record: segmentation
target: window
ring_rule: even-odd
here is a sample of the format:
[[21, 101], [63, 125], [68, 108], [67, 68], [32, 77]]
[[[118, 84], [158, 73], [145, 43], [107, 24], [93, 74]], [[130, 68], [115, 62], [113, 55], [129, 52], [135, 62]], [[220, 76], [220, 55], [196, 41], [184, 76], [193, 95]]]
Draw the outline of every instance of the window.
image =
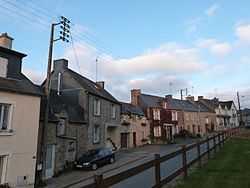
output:
[[156, 137], [160, 137], [161, 135], [161, 126], [156, 126], [158, 127], [154, 127], [154, 136]]
[[93, 128], [93, 142], [96, 143], [100, 142], [100, 126], [98, 125], [94, 125]]
[[9, 104], [0, 103], [0, 131], [4, 131], [10, 129], [10, 119], [9, 121], [10, 115], [10, 111], [11, 105]]
[[172, 116], [172, 121], [178, 121], [178, 116], [177, 111], [173, 111], [171, 112]]
[[65, 135], [65, 120], [64, 119], [60, 119], [59, 123], [57, 125], [57, 136], [60, 136]]
[[7, 159], [8, 155], [3, 155], [1, 156], [0, 157], [0, 184], [2, 184], [6, 183], [6, 179], [7, 167]]
[[209, 119], [210, 118], [206, 117], [206, 124], [209, 124]]
[[116, 117], [116, 113], [115, 106], [114, 104], [111, 104], [111, 118], [115, 118]]
[[7, 59], [0, 57], [0, 77], [7, 77], [7, 73], [8, 59]]
[[167, 102], [163, 102], [163, 108], [166, 109], [167, 109]]
[[160, 110], [158, 109], [154, 109], [153, 112], [153, 119], [156, 120], [160, 120]]
[[100, 100], [98, 99], [94, 99], [94, 115], [99, 116], [100, 116]]

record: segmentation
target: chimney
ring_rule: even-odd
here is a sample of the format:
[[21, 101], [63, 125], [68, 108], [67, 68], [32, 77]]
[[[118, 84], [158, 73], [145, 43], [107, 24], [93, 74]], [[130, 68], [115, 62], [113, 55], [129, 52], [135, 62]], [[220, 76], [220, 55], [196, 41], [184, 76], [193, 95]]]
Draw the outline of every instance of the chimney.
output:
[[165, 95], [165, 98], [169, 100], [172, 99], [172, 95], [170, 93], [169, 95]]
[[134, 89], [132, 90], [131, 91], [131, 104], [137, 107], [138, 105], [138, 98], [141, 94], [141, 90], [139, 89]]
[[189, 102], [194, 102], [194, 96], [187, 96], [186, 99], [187, 100], [191, 101]]
[[14, 39], [10, 37], [9, 37], [7, 33], [3, 33], [0, 37], [0, 46], [1, 46], [8, 49], [12, 49], [12, 42]]
[[202, 101], [204, 99], [203, 96], [198, 96], [198, 101]]
[[54, 60], [53, 66], [53, 70], [56, 72], [60, 72], [61, 69], [68, 69], [68, 60], [64, 59], [57, 59], [59, 60]]
[[105, 82], [103, 81], [97, 81], [96, 83], [98, 87], [98, 88], [103, 89], [104, 89]]

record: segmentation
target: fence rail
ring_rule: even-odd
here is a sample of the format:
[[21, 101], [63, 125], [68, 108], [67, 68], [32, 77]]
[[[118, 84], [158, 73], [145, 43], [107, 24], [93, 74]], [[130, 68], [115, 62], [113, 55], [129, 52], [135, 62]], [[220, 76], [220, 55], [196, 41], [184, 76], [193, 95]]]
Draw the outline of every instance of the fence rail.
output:
[[[180, 149], [171, 153], [161, 156], [159, 154], [155, 154], [153, 160], [144, 163], [140, 165], [119, 173], [115, 175], [108, 177], [104, 179], [102, 174], [98, 175], [94, 175], [94, 182], [88, 185], [84, 186], [84, 188], [104, 188], [109, 187], [140, 173], [150, 168], [154, 167], [155, 171], [155, 185], [151, 186], [154, 188], [159, 188], [172, 180], [178, 176], [182, 173], [184, 178], [188, 177], [187, 176], [187, 171], [189, 167], [198, 162], [198, 167], [201, 168], [201, 158], [207, 154], [209, 159], [212, 151], [217, 151], [217, 149], [221, 149], [224, 145], [225, 141], [228, 137], [227, 132], [223, 132], [208, 138], [208, 137], [202, 141], [198, 141], [188, 146], [184, 146]], [[182, 167], [173, 172], [168, 176], [161, 179], [161, 163], [165, 162], [170, 159], [182, 155]], [[196, 149], [197, 153], [196, 157], [192, 161], [187, 162], [187, 152], [193, 149]], [[206, 151], [201, 154], [201, 145], [206, 144]], [[213, 146], [211, 148], [209, 143], [212, 142]]]

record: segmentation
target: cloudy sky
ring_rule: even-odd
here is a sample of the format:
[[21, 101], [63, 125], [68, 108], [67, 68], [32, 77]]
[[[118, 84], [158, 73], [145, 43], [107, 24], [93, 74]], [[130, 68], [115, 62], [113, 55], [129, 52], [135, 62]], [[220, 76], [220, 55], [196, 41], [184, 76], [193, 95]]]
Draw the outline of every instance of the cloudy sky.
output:
[[[222, 100], [236, 100], [236, 93], [240, 92], [240, 98], [243, 108], [250, 107], [250, 52], [250, 1], [246, 0], [230, 1], [206, 1], [192, 0], [188, 1], [146, 0], [128, 0], [124, 1], [112, 0], [103, 1], [99, 0], [72, 1], [62, 0], [55, 1], [45, 0], [0, 0], [0, 32], [6, 32], [14, 38], [13, 49], [27, 54], [23, 61], [23, 72], [34, 82], [39, 84], [45, 79], [51, 23], [58, 23], [58, 16], [63, 15], [71, 21], [71, 33], [73, 44], [60, 41], [54, 43], [53, 59], [65, 58], [69, 60], [69, 67], [75, 71], [92, 80], [96, 81], [96, 60], [98, 56], [97, 71], [97, 80], [103, 80], [108, 91], [114, 95], [118, 100], [130, 101], [130, 89], [141, 89], [145, 93], [163, 96], [171, 93], [174, 97], [180, 98], [180, 89], [188, 89], [188, 95], [198, 96], [202, 95], [208, 98], [218, 97]], [[56, 27], [55, 38], [59, 36], [60, 27]]]

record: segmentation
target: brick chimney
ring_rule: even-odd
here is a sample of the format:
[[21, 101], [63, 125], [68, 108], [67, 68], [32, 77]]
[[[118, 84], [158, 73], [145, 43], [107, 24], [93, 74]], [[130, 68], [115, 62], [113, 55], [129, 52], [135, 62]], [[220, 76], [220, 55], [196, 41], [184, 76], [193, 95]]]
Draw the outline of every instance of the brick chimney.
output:
[[54, 60], [53, 65], [53, 70], [56, 72], [60, 72], [61, 69], [68, 69], [68, 60], [64, 59], [57, 59], [59, 60]]
[[4, 34], [0, 35], [0, 46], [1, 46], [8, 49], [12, 49], [12, 42], [14, 39], [10, 37], [9, 37], [7, 33], [2, 33]]
[[138, 106], [138, 98], [141, 94], [141, 90], [139, 89], [134, 89], [132, 90], [131, 91], [131, 104], [135, 106]]
[[203, 96], [198, 96], [198, 101], [202, 101], [204, 99]]
[[103, 81], [97, 81], [96, 83], [98, 87], [98, 88], [103, 89], [104, 89], [105, 82]]
[[186, 99], [187, 100], [191, 102], [194, 102], [194, 96], [187, 96]]
[[165, 95], [165, 97], [167, 100], [171, 100], [172, 99], [172, 95], [170, 93], [169, 95]]

